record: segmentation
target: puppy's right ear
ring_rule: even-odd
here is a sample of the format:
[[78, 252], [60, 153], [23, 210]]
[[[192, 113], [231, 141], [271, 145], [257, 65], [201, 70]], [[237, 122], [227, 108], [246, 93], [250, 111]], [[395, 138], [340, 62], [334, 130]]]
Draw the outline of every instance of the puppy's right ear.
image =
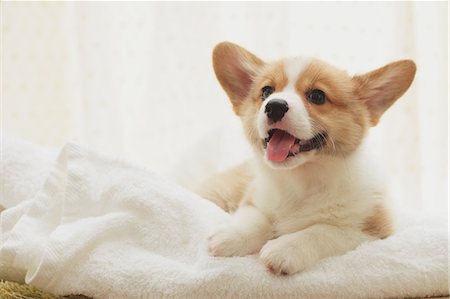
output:
[[248, 51], [237, 45], [229, 42], [222, 42], [215, 47], [213, 51], [213, 65], [215, 73], [221, 85], [228, 95], [233, 105], [234, 110], [239, 116], [239, 108], [243, 101], [248, 95], [253, 82], [254, 77], [259, 69], [264, 63], [263, 61]]

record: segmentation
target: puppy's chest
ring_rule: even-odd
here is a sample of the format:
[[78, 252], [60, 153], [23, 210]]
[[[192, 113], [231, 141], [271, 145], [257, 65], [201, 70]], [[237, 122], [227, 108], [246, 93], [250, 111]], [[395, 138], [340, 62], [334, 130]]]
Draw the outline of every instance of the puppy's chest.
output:
[[339, 223], [344, 218], [351, 208], [346, 205], [341, 199], [345, 195], [337, 190], [310, 187], [299, 184], [292, 186], [287, 185], [282, 187], [267, 184], [254, 190], [252, 196], [254, 205], [272, 222], [275, 235], [280, 235], [297, 231], [303, 229], [316, 223]]

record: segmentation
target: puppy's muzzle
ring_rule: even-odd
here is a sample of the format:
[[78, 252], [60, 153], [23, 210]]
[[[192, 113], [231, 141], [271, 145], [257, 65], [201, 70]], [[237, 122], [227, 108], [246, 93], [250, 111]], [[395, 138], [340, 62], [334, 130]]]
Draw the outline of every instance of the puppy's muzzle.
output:
[[265, 113], [270, 120], [274, 123], [275, 123], [281, 120], [289, 109], [288, 103], [284, 100], [280, 99], [271, 99], [266, 105], [265, 109]]

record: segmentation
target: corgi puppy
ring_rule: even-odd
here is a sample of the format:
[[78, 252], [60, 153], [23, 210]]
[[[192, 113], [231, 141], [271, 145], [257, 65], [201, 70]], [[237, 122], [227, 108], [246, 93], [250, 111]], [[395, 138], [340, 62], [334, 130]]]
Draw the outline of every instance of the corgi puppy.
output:
[[366, 241], [385, 238], [392, 234], [391, 218], [385, 203], [384, 188], [361, 144], [369, 127], [376, 125], [382, 115], [411, 85], [417, 68], [412, 60], [397, 61], [365, 74], [352, 76], [341, 70], [317, 59], [301, 57], [288, 58], [273, 62], [266, 62], [239, 46], [225, 41], [216, 46], [213, 52], [213, 65], [218, 80], [230, 99], [234, 111], [241, 119], [245, 133], [254, 151], [254, 159], [225, 172], [213, 176], [196, 189], [197, 193], [214, 202], [227, 211], [233, 213], [231, 222], [218, 230], [208, 238], [210, 254], [214, 256], [241, 256], [257, 254], [271, 272], [278, 275], [293, 274], [305, 270], [324, 258], [344, 254]]

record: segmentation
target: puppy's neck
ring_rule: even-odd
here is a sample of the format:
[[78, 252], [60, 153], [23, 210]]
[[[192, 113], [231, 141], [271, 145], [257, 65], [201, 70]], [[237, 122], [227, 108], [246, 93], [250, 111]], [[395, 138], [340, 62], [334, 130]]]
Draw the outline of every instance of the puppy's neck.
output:
[[310, 186], [314, 188], [327, 189], [340, 186], [344, 184], [351, 183], [354, 179], [360, 175], [362, 166], [360, 162], [363, 161], [363, 154], [359, 149], [353, 153], [347, 156], [319, 156], [315, 159], [309, 161], [293, 169], [275, 169], [270, 167], [261, 159], [257, 159], [254, 164], [255, 168], [255, 175], [265, 179], [264, 181], [273, 183], [282, 188], [287, 184], [292, 185], [302, 184], [304, 186]]

